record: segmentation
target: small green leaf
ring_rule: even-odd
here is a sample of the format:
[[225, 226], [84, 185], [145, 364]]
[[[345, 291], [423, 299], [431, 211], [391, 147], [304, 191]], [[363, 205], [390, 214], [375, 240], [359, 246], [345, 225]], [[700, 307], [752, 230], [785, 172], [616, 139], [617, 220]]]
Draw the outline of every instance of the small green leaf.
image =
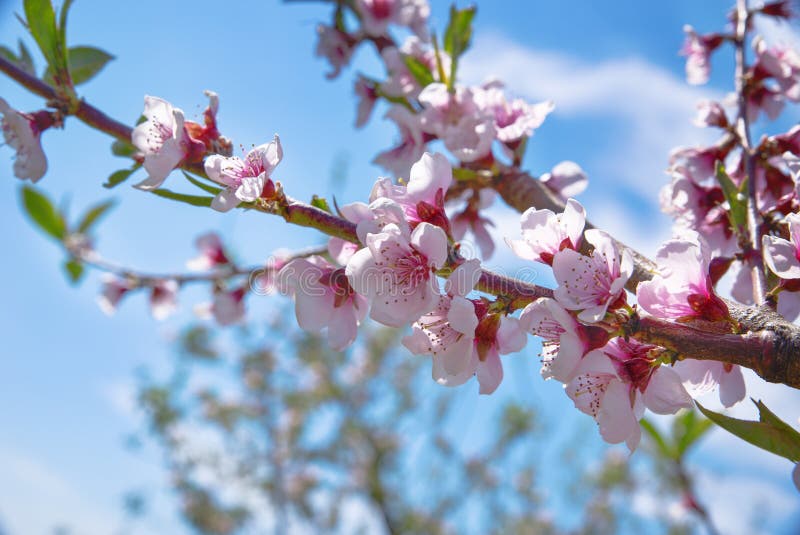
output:
[[451, 56], [451, 71], [447, 81], [450, 89], [454, 87], [456, 77], [458, 60], [463, 53], [467, 50], [470, 45], [472, 34], [472, 21], [476, 13], [476, 7], [474, 6], [462, 9], [457, 9], [454, 4], [450, 10], [450, 19], [444, 37], [443, 44], [444, 50]]
[[85, 233], [111, 209], [116, 202], [112, 199], [99, 203], [88, 210], [82, 218], [78, 226], [77, 231], [80, 233]]
[[311, 201], [311, 205], [315, 207], [325, 211], [329, 213], [332, 213], [330, 206], [325, 198], [314, 195]]
[[654, 442], [660, 454], [667, 458], [671, 459], [675, 458], [675, 451], [667, 443], [664, 438], [654, 425], [646, 418], [642, 418], [640, 421], [640, 425], [645, 432]]
[[19, 56], [18, 58], [19, 66], [27, 73], [35, 76], [35, 68], [32, 57], [29, 50], [20, 38], [18, 41]]
[[22, 189], [22, 200], [25, 210], [32, 221], [36, 223], [39, 228], [52, 237], [60, 241], [66, 236], [66, 225], [61, 215], [51, 201], [44, 195], [30, 186], [24, 186]]
[[434, 78], [428, 66], [415, 57], [410, 55], [402, 55], [403, 60], [410, 73], [421, 87], [425, 87], [434, 82]]
[[103, 185], [104, 188], [110, 189], [116, 186], [125, 181], [138, 169], [138, 165], [130, 169], [125, 169], [119, 170], [111, 174]]
[[208, 193], [215, 195], [219, 194], [222, 190], [222, 189], [203, 182], [193, 177], [185, 171], [182, 171], [186, 179], [194, 185], [199, 188]]
[[74, 0], [65, 0], [61, 8], [59, 16], [58, 30], [59, 34], [59, 42], [62, 50], [66, 50], [66, 35], [67, 17], [70, 9]]
[[748, 201], [747, 197], [733, 182], [729, 175], [728, 175], [722, 162], [717, 161], [716, 166], [716, 177], [720, 185], [724, 195], [730, 207], [728, 214], [731, 225], [733, 230], [737, 235], [741, 235], [746, 232], [747, 224], [747, 207]]
[[444, 50], [455, 60], [469, 47], [472, 34], [472, 22], [477, 10], [475, 6], [459, 9], [452, 5], [450, 11], [450, 18], [445, 32], [443, 44]]
[[213, 197], [196, 196], [183, 194], [166, 189], [158, 189], [152, 191], [153, 194], [165, 198], [177, 201], [194, 206], [206, 207], [210, 207]]
[[79, 262], [74, 259], [66, 260], [63, 267], [70, 282], [74, 284], [78, 283], [84, 275], [85, 271], [83, 264]]
[[699, 440], [712, 427], [713, 422], [707, 419], [701, 417], [693, 410], [687, 411], [673, 420], [673, 434], [676, 442], [678, 455], [683, 456], [689, 448]]
[[112, 143], [111, 148], [112, 153], [116, 156], [125, 157], [130, 157], [137, 152], [136, 147], [129, 142], [120, 140], [116, 140]]
[[77, 46], [69, 49], [68, 54], [69, 71], [74, 85], [78, 85], [87, 82], [102, 70], [106, 64], [115, 57], [102, 50], [97, 48], [85, 46]]
[[716, 424], [738, 437], [756, 446], [788, 459], [793, 462], [800, 462], [800, 434], [790, 426], [779, 419], [760, 402], [754, 402], [760, 411], [760, 421], [750, 421], [733, 418], [707, 409], [695, 402], [702, 413]]
[[24, 9], [26, 21], [29, 30], [49, 65], [55, 66], [59, 64], [59, 34], [56, 26], [55, 13], [52, 5], [51, 0], [24, 0]]

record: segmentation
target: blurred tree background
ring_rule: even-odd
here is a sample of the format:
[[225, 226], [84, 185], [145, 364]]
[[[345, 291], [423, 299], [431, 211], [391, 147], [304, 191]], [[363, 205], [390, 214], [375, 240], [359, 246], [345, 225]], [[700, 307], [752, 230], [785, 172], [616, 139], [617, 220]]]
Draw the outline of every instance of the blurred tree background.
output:
[[[321, 338], [298, 330], [288, 310], [267, 325], [268, 336], [250, 324], [227, 333], [199, 324], [185, 328], [177, 343], [173, 369], [165, 378], [141, 373], [138, 403], [147, 423], [133, 443], [155, 439], [160, 445], [187, 524], [199, 534], [262, 533], [453, 533], [582, 534], [632, 532], [691, 533], [709, 519], [692, 490], [684, 455], [709, 426], [692, 411], [679, 416], [667, 433], [647, 421], [643, 452], [630, 460], [627, 453], [614, 448], [588, 465], [578, 455], [583, 444], [577, 434], [559, 448], [556, 456], [541, 454], [550, 432], [533, 409], [509, 400], [500, 406], [480, 453], [469, 453], [449, 425], [455, 392], [430, 382], [428, 359], [409, 356], [399, 344], [399, 331], [370, 324], [360, 342], [344, 353], [332, 352]], [[124, 503], [132, 521], [148, 512], [148, 495], [131, 491]], [[559, 462], [569, 482], [564, 488], [538, 477], [541, 465]], [[571, 518], [561, 519], [545, 503], [557, 492], [571, 504]], [[632, 506], [635, 495], [654, 490], [659, 505], [655, 511]]]

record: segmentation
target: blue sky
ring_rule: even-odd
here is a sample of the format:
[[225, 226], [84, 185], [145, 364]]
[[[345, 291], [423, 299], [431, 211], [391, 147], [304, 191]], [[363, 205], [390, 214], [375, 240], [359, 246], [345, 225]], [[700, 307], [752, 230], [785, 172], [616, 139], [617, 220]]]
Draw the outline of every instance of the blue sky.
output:
[[[100, 278], [93, 274], [76, 290], [60, 274], [61, 252], [28, 224], [18, 209], [18, 181], [11, 176], [10, 150], [0, 147], [0, 226], [10, 230], [0, 235], [0, 276], [6, 283], [0, 317], [5, 345], [1, 355], [0, 424], [0, 520], [11, 533], [43, 533], [58, 522], [70, 523], [81, 533], [106, 533], [120, 525], [121, 494], [132, 487], [149, 489], [162, 498], [151, 517], [137, 529], [144, 533], [179, 532], [158, 451], [150, 447], [134, 456], [123, 448], [124, 437], [138, 426], [125, 399], [138, 367], [164, 368], [171, 352], [165, 343], [190, 316], [192, 305], [205, 297], [199, 290], [182, 294], [183, 313], [162, 325], [149, 318], [143, 298], [130, 298], [112, 319], [103, 315], [94, 303]], [[590, 175], [590, 187], [582, 198], [591, 219], [650, 253], [669, 234], [668, 219], [658, 212], [657, 200], [670, 147], [708, 139], [689, 124], [698, 98], [724, 95], [729, 89], [730, 56], [717, 58], [710, 87], [692, 88], [683, 83], [683, 59], [677, 55], [685, 22], [705, 32], [720, 28], [729, 1], [582, 2], [479, 2], [474, 48], [463, 62], [465, 80], [478, 82], [495, 73], [507, 81], [511, 91], [534, 100], [553, 99], [557, 108], [530, 143], [526, 166], [538, 175], [565, 158], [579, 162]], [[275, 1], [237, 3], [232, 13], [219, 14], [215, 2], [117, 2], [78, 0], [72, 9], [68, 37], [70, 43], [96, 45], [118, 56], [99, 77], [82, 88], [82, 96], [119, 120], [133, 122], [141, 112], [144, 94], [161, 96], [183, 108], [189, 118], [198, 117], [205, 105], [204, 88], [220, 93], [220, 128], [239, 145], [260, 144], [279, 132], [286, 155], [276, 174], [293, 196], [334, 195], [341, 202], [363, 199], [381, 170], [369, 163], [375, 153], [391, 145], [395, 131], [376, 114], [366, 129], [355, 132], [352, 78], [356, 70], [381, 74], [370, 50], [357, 55], [353, 68], [331, 83], [322, 77], [328, 66], [313, 56], [315, 24], [327, 17], [327, 8], [317, 3], [284, 5]], [[163, 200], [123, 185], [109, 193], [99, 186], [107, 176], [128, 163], [109, 154], [110, 139], [70, 119], [65, 131], [49, 131], [43, 139], [51, 170], [40, 184], [53, 196], [67, 199], [76, 210], [111, 195], [122, 201], [100, 230], [99, 249], [110, 258], [152, 271], [179, 271], [193, 254], [192, 237], [212, 228], [223, 234], [241, 259], [258, 264], [279, 246], [319, 243], [318, 235], [258, 214], [219, 214]], [[722, 527], [735, 534], [752, 510], [725, 505], [745, 501], [755, 490], [774, 509], [770, 532], [796, 524], [800, 509], [788, 477], [789, 464], [716, 432], [696, 456], [702, 487], [713, 492], [711, 510]], [[538, 348], [531, 342], [524, 357], [509, 358], [507, 379], [497, 395], [526, 399], [559, 418], [561, 411], [586, 429], [598, 444], [593, 425], [572, 409], [557, 384], [541, 382], [530, 363]], [[800, 395], [749, 378], [750, 394], [761, 398], [789, 422], [797, 423]], [[0, 34], [7, 46], [24, 33], [12, 13], [21, 10], [21, 2], [0, 1]], [[463, 414], [490, 415], [494, 401], [477, 397], [477, 385], [471, 384], [458, 391]], [[42, 103], [6, 79], [0, 79], [0, 94], [18, 109], [35, 110]], [[496, 210], [501, 235], [517, 233], [516, 214]], [[347, 186], [330, 184], [331, 169], [346, 160]], [[449, 3], [433, 2], [435, 26], [443, 28]], [[489, 265], [520, 266], [509, 254], [500, 252]], [[768, 34], [796, 40], [791, 28], [768, 28]], [[169, 181], [176, 189], [183, 180], [173, 175]], [[754, 416], [748, 406], [740, 414]]]

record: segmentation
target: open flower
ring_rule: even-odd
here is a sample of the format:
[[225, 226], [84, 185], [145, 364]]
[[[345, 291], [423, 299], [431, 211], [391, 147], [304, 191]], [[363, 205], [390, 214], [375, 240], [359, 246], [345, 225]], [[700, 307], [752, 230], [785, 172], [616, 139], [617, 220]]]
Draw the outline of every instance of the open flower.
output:
[[447, 237], [442, 229], [428, 223], [420, 223], [409, 236], [408, 229], [392, 223], [387, 225], [378, 233], [367, 233], [365, 240], [366, 247], [355, 253], [349, 261], [345, 271], [352, 287], [371, 302], [371, 318], [388, 326], [398, 327], [411, 323], [433, 309], [437, 303], [439, 292], [435, 271], [443, 266], [447, 257]]
[[391, 107], [384, 117], [394, 121], [397, 126], [400, 136], [400, 140], [394, 148], [379, 153], [372, 162], [391, 171], [396, 176], [407, 176], [410, 168], [423, 154], [425, 147], [423, 134], [418, 116], [402, 106], [396, 105]]
[[[465, 237], [467, 230], [471, 231], [483, 259], [487, 260], [492, 256], [495, 249], [494, 241], [489, 232], [489, 227], [494, 227], [493, 221], [481, 214], [481, 210], [485, 210], [491, 206], [496, 195], [495, 191], [489, 188], [482, 188], [477, 192], [473, 192], [472, 197], [464, 210], [454, 215], [451, 219], [451, 227], [453, 238], [460, 241]], [[477, 195], [477, 202], [474, 200]]]
[[692, 26], [687, 25], [683, 27], [686, 34], [685, 42], [681, 54], [687, 57], [686, 66], [686, 77], [689, 84], [696, 85], [700, 85], [704, 84], [708, 81], [710, 73], [710, 56], [716, 48], [718, 48], [723, 41], [722, 36], [715, 33], [704, 35], [700, 35], [695, 32]]
[[151, 313], [156, 320], [163, 320], [173, 314], [177, 309], [177, 296], [179, 285], [176, 280], [168, 279], [164, 279], [155, 282], [151, 287], [150, 300]]
[[587, 241], [595, 247], [590, 257], [571, 249], [564, 249], [556, 253], [553, 260], [553, 272], [559, 287], [554, 291], [554, 296], [566, 309], [579, 311], [578, 320], [591, 323], [602, 320], [610, 306], [624, 296], [624, 286], [632, 272], [633, 264], [630, 254], [627, 250], [619, 251], [615, 242], [606, 232], [595, 229], [589, 229], [584, 234]]
[[425, 40], [428, 38], [427, 21], [430, 14], [430, 9], [427, 0], [355, 0], [355, 8], [361, 18], [362, 27], [365, 33], [371, 36], [378, 37], [386, 35], [389, 23], [410, 28], [416, 35]]
[[766, 235], [762, 239], [762, 244], [765, 262], [774, 273], [782, 279], [800, 279], [800, 214], [793, 213], [786, 216], [785, 220], [789, 229], [790, 241], [782, 238]]
[[746, 388], [741, 369], [738, 365], [732, 365], [716, 361], [685, 359], [676, 363], [673, 368], [681, 379], [684, 386], [693, 398], [699, 397], [719, 387], [719, 399], [723, 406], [730, 407], [744, 399], [746, 392]]
[[356, 40], [350, 35], [332, 26], [320, 24], [317, 27], [318, 40], [315, 52], [315, 56], [327, 59], [334, 70], [326, 74], [326, 78], [333, 79], [337, 77], [341, 72], [342, 68], [348, 65], [356, 44]]
[[110, 316], [115, 313], [118, 305], [124, 295], [136, 287], [128, 280], [110, 275], [106, 275], [103, 280], [103, 285], [101, 293], [97, 298], [97, 304], [104, 313]]
[[555, 108], [552, 101], [542, 102], [532, 105], [522, 99], [518, 98], [509, 101], [500, 87], [492, 86], [478, 93], [477, 97], [481, 108], [488, 112], [493, 116], [496, 133], [496, 139], [502, 143], [512, 145], [522, 140], [533, 135], [535, 129], [541, 126], [548, 114]]
[[4, 99], [0, 98], [0, 113], [2, 117], [0, 124], [5, 142], [16, 152], [13, 168], [15, 176], [20, 179], [35, 182], [42, 178], [47, 169], [47, 160], [41, 145], [41, 129], [37, 124], [34, 116], [20, 112], [10, 107]]
[[710, 260], [710, 251], [704, 240], [696, 233], [689, 238], [668, 240], [658, 251], [656, 257], [658, 272], [651, 280], [640, 283], [637, 288], [637, 300], [640, 306], [651, 315], [662, 318], [680, 320], [695, 318], [711, 321], [726, 320], [729, 316], [727, 305], [715, 293], [709, 272]]
[[145, 96], [145, 105], [143, 114], [147, 120], [135, 127], [132, 132], [132, 143], [144, 156], [144, 167], [148, 174], [148, 178], [135, 186], [147, 191], [159, 188], [166, 178], [188, 155], [194, 142], [190, 137], [185, 127], [185, 121], [183, 111], [172, 106], [169, 102], [157, 97]]
[[480, 263], [476, 260], [469, 260], [462, 264], [451, 274], [446, 286], [446, 294], [438, 296], [438, 302], [433, 310], [420, 317], [412, 326], [412, 333], [401, 340], [403, 345], [416, 355], [430, 354], [433, 359], [433, 369], [434, 379], [441, 384], [448, 386], [456, 386], [464, 383], [474, 374], [475, 368], [472, 357], [475, 340], [475, 331], [479, 321], [472, 301], [466, 298], [467, 294], [472, 291], [480, 275]]
[[657, 414], [672, 414], [683, 408], [691, 407], [692, 399], [683, 387], [679, 376], [674, 370], [658, 364], [649, 354], [656, 347], [616, 337], [603, 348], [589, 352], [581, 361], [576, 370], [574, 378], [566, 385], [566, 392], [579, 410], [594, 417], [598, 424], [601, 435], [606, 442], [613, 443], [625, 442], [631, 451], [638, 445], [641, 434], [638, 422], [646, 408]]
[[609, 339], [604, 330], [581, 325], [555, 299], [541, 298], [526, 306], [519, 319], [521, 328], [525, 331], [542, 338], [542, 361], [541, 376], [546, 379], [553, 378], [566, 384], [574, 377], [576, 368], [585, 354], [592, 348], [602, 347]]
[[455, 157], [464, 162], [472, 162], [489, 155], [496, 132], [493, 115], [490, 110], [483, 109], [476, 94], [485, 90], [478, 88], [468, 88], [457, 86], [454, 93], [450, 92], [444, 83], [432, 83], [425, 87], [419, 96], [419, 100], [424, 109], [420, 117], [423, 131], [440, 138]]
[[573, 199], [568, 199], [563, 213], [557, 215], [548, 209], [541, 209], [529, 208], [522, 214], [521, 219], [522, 240], [506, 240], [509, 245], [516, 255], [524, 259], [552, 265], [555, 254], [564, 249], [578, 249], [585, 224], [585, 211], [581, 204]]
[[246, 155], [245, 159], [215, 155], [210, 156], [205, 163], [205, 169], [208, 177], [226, 187], [212, 200], [211, 207], [222, 212], [226, 212], [236, 207], [241, 202], [252, 202], [265, 195], [269, 195], [274, 188], [270, 176], [282, 158], [283, 154], [279, 138], [276, 134], [273, 141], [254, 148]]
[[328, 344], [335, 350], [340, 351], [349, 346], [356, 338], [358, 326], [367, 314], [367, 300], [353, 291], [342, 268], [336, 267], [317, 255], [306, 258], [297, 258], [287, 263], [278, 274], [279, 285], [283, 293], [294, 296], [297, 321], [302, 329], [314, 333], [327, 329]]
[[551, 171], [542, 175], [540, 179], [542, 183], [563, 201], [576, 196], [583, 192], [586, 188], [588, 184], [588, 177], [581, 167], [577, 163], [570, 161], [563, 161], [553, 167]]
[[213, 232], [209, 232], [198, 237], [195, 242], [196, 246], [200, 253], [198, 257], [192, 259], [187, 262], [187, 267], [192, 270], [199, 271], [207, 271], [221, 265], [226, 265], [231, 262], [226, 255], [221, 241], [218, 235]]

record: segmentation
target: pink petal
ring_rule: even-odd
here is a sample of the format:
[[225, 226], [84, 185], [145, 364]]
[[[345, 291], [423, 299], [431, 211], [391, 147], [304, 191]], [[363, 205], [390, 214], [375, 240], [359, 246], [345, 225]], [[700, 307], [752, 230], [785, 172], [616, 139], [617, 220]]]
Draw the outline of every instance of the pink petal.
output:
[[416, 201], [426, 201], [432, 204], [437, 191], [441, 189], [444, 193], [448, 190], [452, 182], [452, 168], [450, 162], [442, 154], [436, 153], [432, 154], [427, 152], [411, 167], [409, 181], [407, 187], [407, 193]]
[[795, 279], [800, 278], [800, 262], [797, 257], [797, 249], [794, 244], [784, 239], [765, 235], [762, 240], [762, 245], [764, 252], [764, 259], [766, 263], [773, 272], [781, 278], [786, 279]]
[[479, 394], [489, 395], [495, 391], [503, 379], [503, 368], [498, 354], [491, 351], [487, 355], [486, 360], [478, 363], [476, 373], [480, 385]]
[[446, 281], [445, 288], [446, 293], [452, 296], [465, 296], [474, 289], [481, 275], [481, 269], [480, 262], [476, 259], [471, 259], [466, 261], [457, 267]]
[[452, 328], [470, 338], [474, 337], [474, 333], [479, 322], [475, 312], [475, 308], [472, 302], [460, 296], [454, 296], [451, 301], [447, 316], [447, 320]]
[[444, 265], [447, 259], [448, 247], [447, 237], [444, 231], [440, 228], [431, 224], [423, 222], [417, 225], [411, 236], [411, 243], [416, 249], [427, 257], [429, 264], [437, 269]]
[[719, 382], [719, 389], [720, 402], [726, 407], [730, 407], [744, 399], [746, 392], [746, 387], [740, 366], [734, 365], [729, 372], [723, 372]]
[[633, 434], [638, 424], [634, 416], [630, 398], [630, 392], [628, 386], [619, 380], [613, 380], [609, 385], [601, 402], [601, 406], [597, 416], [600, 433], [605, 441], [613, 444], [623, 442]]
[[691, 408], [692, 404], [692, 399], [681, 383], [681, 380], [677, 373], [670, 368], [662, 366], [656, 369], [651, 377], [644, 394], [644, 402], [648, 409], [657, 414], [673, 414], [682, 408]]

